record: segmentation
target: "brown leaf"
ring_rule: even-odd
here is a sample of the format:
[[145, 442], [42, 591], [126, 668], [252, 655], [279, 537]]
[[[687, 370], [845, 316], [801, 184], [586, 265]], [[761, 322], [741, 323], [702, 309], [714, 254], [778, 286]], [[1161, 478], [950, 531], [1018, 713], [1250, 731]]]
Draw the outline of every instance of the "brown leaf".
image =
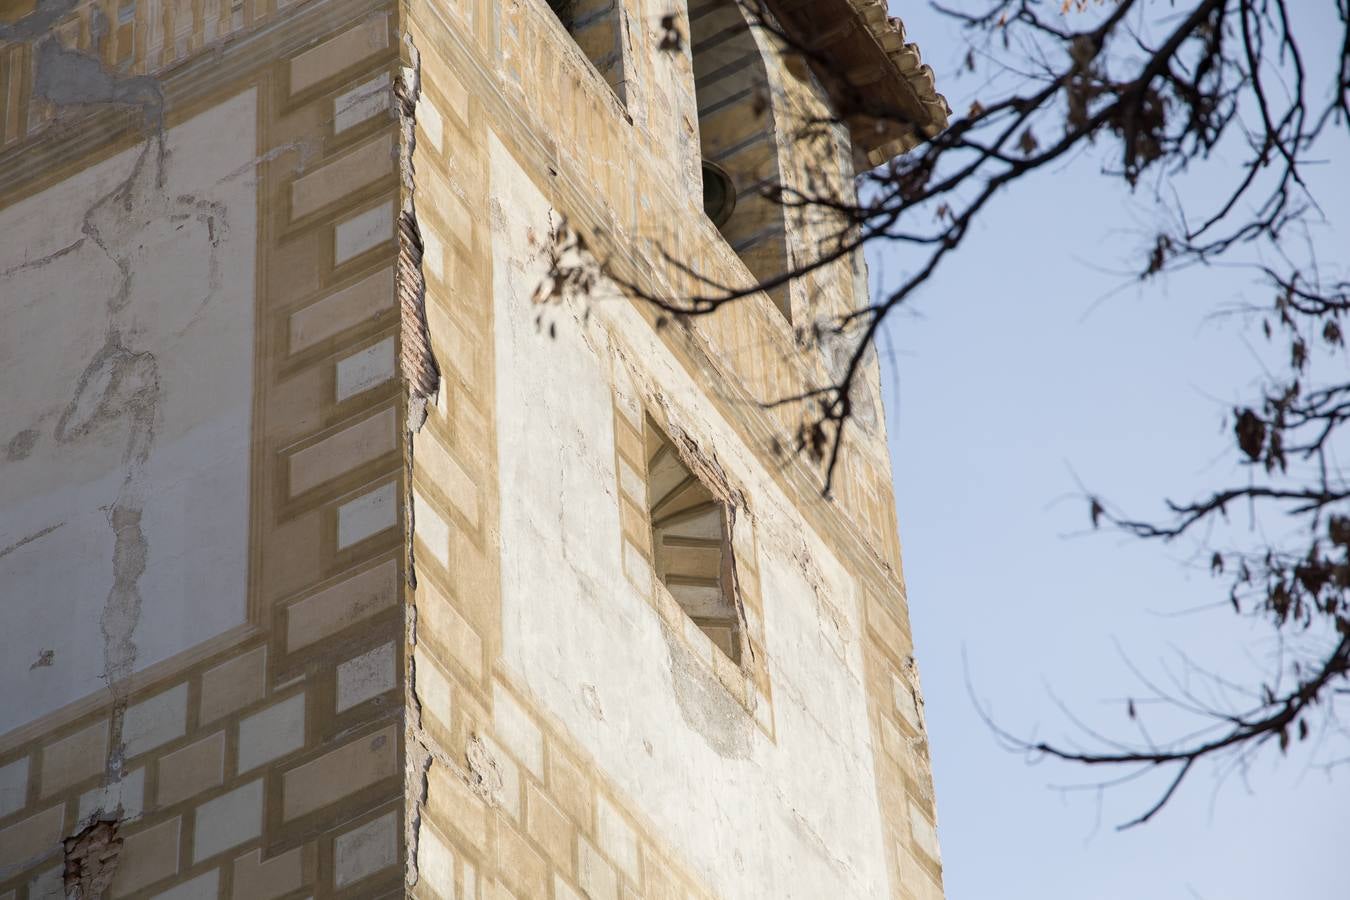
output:
[[1023, 133], [1017, 144], [1018, 148], [1022, 151], [1025, 156], [1030, 156], [1039, 148], [1039, 144], [1029, 126]]
[[1341, 546], [1350, 547], [1350, 516], [1340, 515], [1332, 515], [1328, 523], [1328, 535], [1333, 544]]
[[1260, 457], [1262, 448], [1265, 442], [1266, 428], [1265, 422], [1248, 407], [1239, 412], [1234, 430], [1241, 450], [1250, 459], [1256, 462]]

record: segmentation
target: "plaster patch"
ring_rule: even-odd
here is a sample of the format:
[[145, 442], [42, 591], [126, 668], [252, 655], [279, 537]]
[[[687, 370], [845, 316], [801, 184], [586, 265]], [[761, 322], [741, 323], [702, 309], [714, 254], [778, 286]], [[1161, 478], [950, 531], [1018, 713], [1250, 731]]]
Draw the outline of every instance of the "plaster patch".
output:
[[[492, 231], [496, 412], [500, 435], [531, 434], [531, 441], [500, 439], [501, 665], [541, 713], [554, 718], [613, 782], [619, 795], [671, 842], [671, 849], [716, 896], [874, 898], [887, 891], [885, 836], [876, 790], [861, 649], [862, 624], [857, 585], [710, 401], [708, 381], [684, 368], [632, 303], [608, 299], [612, 286], [596, 287], [604, 302], [574, 297], [555, 302], [546, 310], [551, 330], [535, 328], [540, 306], [530, 296], [547, 269], [536, 236], [558, 220], [542, 194], [502, 144], [489, 133], [491, 205], [497, 212]], [[765, 606], [761, 630], [773, 693], [771, 738], [677, 632], [672, 632], [648, 597], [650, 572], [622, 533], [613, 429], [616, 401], [626, 428], [643, 406], [703, 447], [714, 447], [726, 481], [745, 493], [755, 512], [755, 565]], [[757, 692], [753, 714], [769, 720], [768, 700]], [[593, 888], [607, 889], [604, 868], [595, 866]], [[801, 554], [815, 561], [809, 573], [796, 563]], [[647, 588], [629, 582], [628, 568]], [[717, 836], [737, 834], [733, 846]], [[500, 775], [515, 766], [504, 758]]]
[[388, 643], [359, 656], [344, 662], [337, 667], [337, 690], [336, 711], [341, 712], [391, 690], [395, 687], [395, 649], [393, 643]]
[[[254, 258], [256, 241], [255, 96], [251, 89], [0, 212], [0, 380], [14, 388], [0, 392], [0, 420], [17, 428], [0, 459], [0, 549], [0, 590], [9, 599], [7, 644], [24, 652], [0, 654], [0, 682], [11, 688], [0, 701], [0, 735], [107, 685], [117, 700], [129, 675], [245, 622], [248, 520], [254, 337]], [[52, 664], [28, 668], [39, 652], [50, 650]]]

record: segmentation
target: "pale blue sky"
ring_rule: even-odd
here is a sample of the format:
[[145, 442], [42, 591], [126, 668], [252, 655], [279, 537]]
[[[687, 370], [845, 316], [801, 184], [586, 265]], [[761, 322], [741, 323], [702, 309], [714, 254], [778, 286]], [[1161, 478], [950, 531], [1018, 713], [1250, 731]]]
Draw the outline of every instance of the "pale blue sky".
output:
[[[1113, 826], [1141, 811], [1156, 797], [1157, 780], [1098, 793], [1058, 791], [1051, 785], [1092, 781], [1094, 773], [1045, 763], [1034, 765], [1000, 747], [977, 713], [965, 680], [1002, 726], [1019, 733], [1059, 739], [1073, 732], [1055, 697], [1104, 730], [1128, 735], [1123, 698], [1140, 690], [1118, 647], [1154, 676], [1176, 661], [1172, 647], [1183, 647], [1198, 660], [1241, 678], [1271, 649], [1264, 632], [1222, 610], [1177, 617], [1174, 612], [1224, 598], [1223, 587], [1194, 565], [1191, 547], [1146, 545], [1111, 534], [1086, 534], [1087, 508], [1075, 494], [1075, 477], [1135, 513], [1156, 512], [1159, 494], [1242, 476], [1222, 417], [1259, 374], [1249, 332], [1234, 320], [1207, 320], [1218, 301], [1267, 299], [1241, 275], [1190, 274], [1105, 296], [1128, 280], [1105, 269], [1130, 264], [1149, 214], [1085, 160], [1039, 177], [998, 201], [963, 250], [890, 328], [881, 349], [906, 579], [927, 706], [948, 900], [1345, 900], [1350, 897], [1350, 765], [1331, 775], [1299, 755], [1262, 754], [1246, 776], [1199, 770], [1156, 821], [1122, 834]], [[957, 32], [917, 1], [895, 5], [956, 108], [966, 106], [975, 83], [951, 77], [966, 49]], [[1322, 188], [1330, 210], [1350, 208], [1344, 142]], [[906, 256], [887, 249], [871, 255], [872, 278], [885, 280], [904, 270]], [[1328, 231], [1327, 247], [1345, 247]], [[1320, 759], [1339, 747], [1328, 739]]]

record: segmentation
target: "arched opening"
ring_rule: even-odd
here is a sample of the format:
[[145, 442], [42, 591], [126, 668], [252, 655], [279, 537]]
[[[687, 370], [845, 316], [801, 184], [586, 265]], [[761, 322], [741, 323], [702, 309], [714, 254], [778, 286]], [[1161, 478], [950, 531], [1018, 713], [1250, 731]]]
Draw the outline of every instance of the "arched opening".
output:
[[[705, 210], [757, 280], [764, 280], [784, 273], [788, 261], [783, 206], [764, 192], [781, 184], [773, 96], [762, 52], [737, 0], [693, 0], [689, 11], [692, 55], [703, 167]], [[785, 286], [770, 292], [777, 306], [791, 321], [789, 294]]]

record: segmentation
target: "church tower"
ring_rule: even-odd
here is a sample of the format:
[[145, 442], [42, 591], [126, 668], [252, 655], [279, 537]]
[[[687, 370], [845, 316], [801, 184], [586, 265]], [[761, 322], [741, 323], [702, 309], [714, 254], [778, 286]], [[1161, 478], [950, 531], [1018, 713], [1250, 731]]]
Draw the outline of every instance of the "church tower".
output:
[[[831, 225], [774, 202], [772, 189], [826, 183], [849, 197], [856, 173], [897, 156], [946, 125], [946, 106], [913, 44], [877, 0], [286, 0], [3, 0], [0, 24], [0, 900], [62, 897], [287, 899], [407, 896], [469, 900], [764, 898], [938, 900], [943, 894], [923, 709], [909, 627], [876, 362], [869, 363], [828, 497], [820, 465], [794, 447], [804, 409], [772, 402], [828, 380], [846, 348], [803, 344], [815, 321], [865, 303], [867, 276], [856, 254], [702, 316], [673, 316], [663, 307], [720, 285], [756, 285], [811, 257]], [[840, 114], [842, 80], [905, 113], [884, 123]]]

